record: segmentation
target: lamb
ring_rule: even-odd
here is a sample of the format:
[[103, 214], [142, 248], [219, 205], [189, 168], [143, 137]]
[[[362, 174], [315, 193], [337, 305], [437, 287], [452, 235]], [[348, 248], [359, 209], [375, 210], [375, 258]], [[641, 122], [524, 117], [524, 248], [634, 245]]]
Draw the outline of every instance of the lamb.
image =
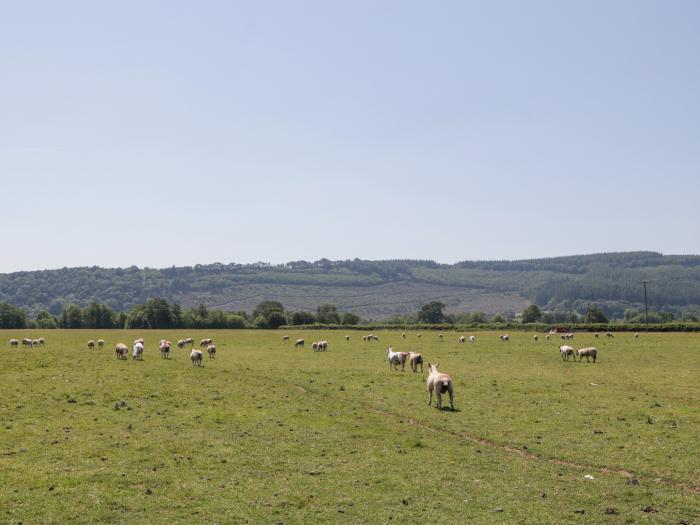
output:
[[539, 335], [534, 335], [533, 338], [535, 342], [538, 342], [539, 337], [537, 336]]
[[394, 352], [392, 348], [388, 346], [387, 351], [387, 360], [389, 364], [389, 368], [391, 372], [393, 366], [395, 370], [398, 370], [398, 365], [401, 365], [401, 370], [404, 371], [405, 365], [405, 361], [408, 354], [404, 352]]
[[194, 342], [195, 342], [194, 338], [190, 338], [183, 339], [183, 346], [188, 344], [192, 346], [194, 346]]
[[87, 343], [87, 346], [89, 350], [90, 350], [94, 349], [95, 343], [93, 340], [89, 340]]
[[295, 343], [295, 348], [302, 347], [303, 349], [304, 345], [304, 339], [297, 339]]
[[350, 340], [350, 336], [348, 335], [345, 336], [346, 341], [349, 341]]
[[32, 345], [32, 340], [27, 338], [23, 338], [21, 342], [23, 347], [31, 347]]
[[429, 375], [427, 381], [427, 386], [429, 394], [429, 398], [428, 405], [431, 406], [433, 393], [435, 392], [437, 399], [437, 408], [442, 409], [442, 394], [446, 392], [449, 393], [451, 410], [454, 410], [454, 387], [452, 378], [448, 375], [439, 372], [437, 363], [433, 365], [429, 363]]
[[291, 338], [287, 335], [285, 335], [284, 337], [283, 335], [282, 341], [284, 342], [288, 342], [290, 339]]
[[579, 358], [579, 362], [581, 362], [584, 355], [587, 359], [587, 362], [590, 362], [589, 357], [592, 357], [594, 364], [596, 361], [597, 353], [597, 349], [594, 347], [588, 347], [577, 350], [576, 354]]
[[33, 339], [32, 342], [32, 347], [38, 347], [39, 345], [39, 340], [37, 339]]
[[200, 347], [204, 347], [209, 345], [213, 343], [213, 342], [211, 338], [206, 338], [208, 339], [202, 339], [200, 342]]
[[123, 343], [118, 343], [115, 348], [115, 351], [117, 359], [127, 359], [128, 357], [128, 347]]
[[509, 340], [509, 334], [504, 334], [500, 336], [501, 341], [506, 342], [510, 341]]
[[634, 336], [635, 338], [639, 338], [640, 333], [639, 335], [639, 333], [635, 333]]
[[39, 346], [44, 346], [45, 344], [45, 338], [41, 337], [43, 338], [39, 338], [38, 341]]
[[458, 343], [465, 343], [466, 341], [466, 337], [464, 336], [460, 336], [458, 340]]
[[139, 341], [138, 341], [133, 345], [133, 349], [132, 356], [133, 360], [141, 360], [143, 359], [143, 355], [144, 347], [143, 343]]
[[10, 343], [11, 347], [15, 348], [18, 347], [19, 343], [19, 340], [15, 339], [10, 339]]
[[[563, 361], [568, 361], [569, 357], [574, 355], [574, 350], [571, 346], [563, 345], [565, 346], [560, 346], [559, 348], [562, 358]], [[574, 361], [575, 361], [575, 357], [574, 357]]]
[[185, 342], [182, 338], [181, 340], [178, 340], [177, 345], [178, 348], [180, 349], [184, 348], [185, 344]]
[[312, 348], [314, 351], [318, 351], [318, 347], [319, 343], [317, 342], [312, 342]]
[[104, 348], [105, 344], [105, 341], [102, 339], [98, 339], [97, 344], [100, 349]]
[[169, 341], [162, 339], [159, 344], [160, 353], [162, 358], [167, 359], [169, 356], [170, 351], [171, 347], [171, 343]]
[[469, 338], [468, 338], [471, 343], [475, 343], [476, 341], [476, 340], [475, 336], [471, 335], [473, 336], [469, 336]]
[[202, 366], [202, 351], [197, 349], [193, 348], [190, 355], [192, 362], [193, 366]]
[[214, 358], [216, 353], [216, 346], [213, 344], [212, 344], [207, 347], [207, 351], [209, 356], [209, 358]]
[[328, 342], [325, 340], [321, 341], [320, 340], [317, 344], [317, 351], [327, 351]]
[[409, 352], [408, 357], [411, 368], [414, 373], [416, 373], [418, 365], [420, 365], [421, 373], [423, 373], [423, 359], [421, 353]]

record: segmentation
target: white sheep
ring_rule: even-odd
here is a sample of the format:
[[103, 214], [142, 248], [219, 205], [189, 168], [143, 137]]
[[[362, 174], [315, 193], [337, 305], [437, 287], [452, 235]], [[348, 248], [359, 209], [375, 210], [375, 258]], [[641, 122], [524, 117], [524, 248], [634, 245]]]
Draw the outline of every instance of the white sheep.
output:
[[165, 359], [169, 358], [169, 355], [171, 347], [171, 343], [168, 341], [164, 339], [163, 339], [159, 341], [159, 346], [161, 357]]
[[207, 348], [207, 351], [209, 358], [214, 358], [216, 353], [216, 347], [214, 344], [210, 344]]
[[539, 337], [537, 336], [539, 335], [534, 335], [533, 338], [535, 342], [538, 342]]
[[398, 365], [401, 365], [401, 370], [404, 371], [405, 364], [406, 358], [408, 354], [404, 352], [394, 352], [392, 348], [388, 346], [387, 351], [387, 359], [389, 366], [390, 371], [392, 370], [392, 366], [396, 370], [398, 370]]
[[202, 366], [202, 351], [198, 349], [194, 348], [193, 348], [190, 355], [192, 362], [193, 366]]
[[97, 344], [100, 349], [104, 348], [105, 344], [105, 341], [102, 339], [98, 339]]
[[283, 335], [282, 341], [284, 342], [288, 342], [290, 339], [291, 338], [287, 335], [285, 335], [284, 337]]
[[413, 352], [409, 352], [408, 357], [409, 363], [413, 372], [416, 373], [418, 365], [420, 365], [421, 373], [423, 373], [423, 358], [421, 354]]
[[449, 393], [451, 410], [454, 410], [454, 386], [452, 378], [447, 374], [439, 373], [438, 368], [439, 364], [433, 364], [428, 363], [429, 369], [429, 375], [427, 381], [427, 386], [429, 394], [429, 398], [428, 405], [431, 406], [433, 393], [435, 392], [437, 399], [437, 408], [441, 410], [442, 404], [442, 394], [446, 392]]
[[509, 340], [509, 334], [504, 334], [500, 336], [500, 340], [504, 342], [508, 342]]
[[469, 338], [468, 338], [471, 343], [475, 343], [476, 341], [476, 337], [472, 335], [473, 336], [469, 336]]
[[93, 340], [89, 340], [87, 343], [87, 346], [89, 350], [90, 350], [94, 349], [95, 343]]
[[294, 346], [296, 347], [294, 348], [302, 347], [303, 349], [304, 345], [304, 339], [297, 339]]
[[587, 362], [590, 362], [589, 357], [592, 357], [594, 364], [596, 361], [597, 353], [597, 349], [594, 347], [588, 347], [586, 348], [579, 349], [576, 353], [579, 358], [579, 362], [581, 362], [584, 355], [587, 359]]
[[115, 351], [117, 359], [127, 359], [128, 357], [128, 347], [123, 343], [118, 343], [115, 348]]
[[133, 345], [132, 358], [134, 360], [142, 360], [143, 356], [144, 346], [142, 342], [137, 342]]
[[[573, 347], [566, 345], [562, 346], [559, 347], [559, 348], [562, 358], [563, 361], [568, 361], [568, 360], [570, 356], [574, 356], [574, 351]], [[575, 361], [575, 356], [574, 359]]]
[[19, 340], [15, 339], [10, 339], [10, 343], [11, 347], [16, 348], [17, 348], [19, 344]]
[[460, 336], [458, 340], [458, 343], [465, 343], [466, 341], [466, 337], [464, 336]]

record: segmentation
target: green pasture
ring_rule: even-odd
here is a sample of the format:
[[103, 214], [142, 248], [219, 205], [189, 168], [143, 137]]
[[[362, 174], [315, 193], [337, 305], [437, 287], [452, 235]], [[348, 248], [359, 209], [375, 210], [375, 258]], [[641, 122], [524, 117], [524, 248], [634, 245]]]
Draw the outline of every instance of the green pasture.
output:
[[[558, 340], [533, 342], [532, 334], [511, 331], [511, 342], [500, 342], [497, 332], [474, 332], [477, 343], [457, 344], [458, 332], [421, 334], [379, 331], [380, 342], [362, 343], [362, 331], [194, 331], [5, 330], [0, 333], [0, 523], [268, 523], [297, 524], [320, 523], [700, 523], [700, 334], [616, 334], [614, 339], [578, 333], [571, 346], [597, 346], [598, 363], [561, 362]], [[390, 371], [384, 354], [389, 344], [396, 350], [421, 352], [427, 362], [435, 362], [455, 379], [456, 412], [427, 406], [426, 374]], [[188, 350], [173, 349], [170, 360], [161, 359], [157, 347], [160, 338], [177, 339], [212, 337], [219, 351], [200, 368], [192, 367]], [[116, 360], [113, 347], [119, 342], [130, 344], [137, 337], [145, 337], [144, 361]], [[9, 338], [43, 337], [48, 341], [44, 348], [10, 349]], [[313, 353], [310, 342], [328, 339], [329, 352]], [[105, 350], [87, 350], [86, 342], [100, 337], [106, 340]], [[295, 349], [292, 342], [303, 336], [306, 348]]]

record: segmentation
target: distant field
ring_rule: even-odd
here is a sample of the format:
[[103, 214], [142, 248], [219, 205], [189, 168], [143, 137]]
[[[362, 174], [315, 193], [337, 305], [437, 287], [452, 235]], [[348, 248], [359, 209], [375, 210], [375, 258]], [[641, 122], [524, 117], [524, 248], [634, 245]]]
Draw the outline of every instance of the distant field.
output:
[[[476, 332], [476, 344], [458, 344], [456, 332], [446, 332], [442, 343], [435, 332], [414, 333], [378, 332], [381, 342], [363, 343], [360, 332], [323, 332], [265, 331], [44, 331], [0, 331], [0, 424], [0, 523], [416, 523], [700, 523], [700, 334], [617, 334], [613, 341], [577, 334], [573, 346], [598, 346], [598, 363], [562, 363], [557, 351], [560, 341], [534, 343], [528, 333], [513, 333], [511, 343], [501, 343], [495, 332]], [[384, 356], [387, 344], [397, 350], [418, 351], [454, 377], [457, 412], [428, 407], [424, 377], [410, 372], [390, 372]], [[175, 348], [171, 360], [160, 359], [156, 343], [162, 337], [175, 341], [186, 336], [214, 338], [218, 356], [193, 369], [188, 351]], [[147, 340], [144, 362], [115, 360], [114, 345], [142, 336]], [[10, 350], [10, 337], [47, 337], [46, 348]], [[328, 353], [314, 353], [307, 344], [321, 338], [329, 340]], [[281, 341], [283, 334], [308, 341], [303, 351]], [[87, 339], [105, 338], [106, 350], [86, 350]]]

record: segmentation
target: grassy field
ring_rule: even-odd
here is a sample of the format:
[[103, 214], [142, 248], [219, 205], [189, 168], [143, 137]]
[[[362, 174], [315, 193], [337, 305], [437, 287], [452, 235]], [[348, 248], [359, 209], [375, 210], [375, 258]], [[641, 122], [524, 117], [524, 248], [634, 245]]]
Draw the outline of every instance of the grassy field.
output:
[[[630, 333], [596, 341], [591, 334], [577, 335], [573, 346], [598, 346], [598, 363], [563, 363], [557, 351], [558, 341], [534, 343], [531, 334], [511, 333], [511, 343], [501, 343], [494, 332], [476, 332], [477, 344], [457, 344], [457, 333], [447, 333], [441, 343], [436, 333], [412, 333], [378, 332], [381, 342], [363, 343], [357, 331], [345, 342], [345, 332], [219, 331], [58, 331], [43, 332], [3, 331], [0, 335], [3, 362], [0, 378], [0, 523], [418, 523], [700, 523], [700, 334], [644, 334], [636, 341]], [[456, 412], [428, 407], [424, 375], [389, 371], [385, 358], [386, 345], [402, 351], [419, 351], [455, 379]], [[187, 351], [175, 348], [169, 361], [158, 357], [157, 341], [163, 336], [173, 341], [186, 336], [214, 338], [218, 356], [193, 369]], [[115, 360], [114, 345], [143, 336], [147, 340], [144, 362]], [[324, 338], [330, 342], [327, 354], [281, 342], [284, 333], [311, 341]], [[10, 337], [47, 337], [47, 347], [10, 350]], [[87, 339], [105, 338], [105, 350], [86, 350]]]

